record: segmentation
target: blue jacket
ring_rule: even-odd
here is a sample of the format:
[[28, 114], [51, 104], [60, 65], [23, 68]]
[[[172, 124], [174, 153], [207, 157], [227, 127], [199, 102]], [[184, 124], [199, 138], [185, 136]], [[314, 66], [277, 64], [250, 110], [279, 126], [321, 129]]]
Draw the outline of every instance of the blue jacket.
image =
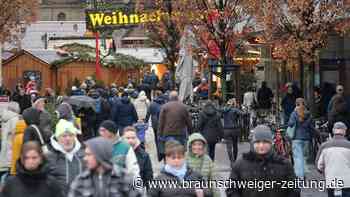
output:
[[131, 126], [135, 123], [137, 122], [138, 118], [137, 113], [134, 106], [130, 101], [128, 97], [122, 97], [121, 100], [121, 102], [119, 102], [113, 106], [112, 113], [112, 120], [117, 124], [119, 128], [123, 128], [127, 126]]
[[287, 116], [290, 116], [293, 111], [294, 111], [295, 107], [295, 103], [296, 97], [292, 94], [287, 94], [283, 99], [281, 104], [284, 112]]
[[158, 87], [157, 86], [157, 85], [159, 81], [159, 79], [157, 75], [152, 73], [149, 77], [150, 79], [151, 84], [150, 82], [150, 84], [152, 88]]
[[300, 122], [299, 117], [296, 111], [293, 111], [290, 117], [288, 124], [289, 127], [292, 127], [296, 125], [295, 131], [295, 135], [293, 140], [311, 140], [314, 133], [314, 131], [313, 122], [311, 118], [311, 114], [307, 112], [305, 114], [305, 118], [303, 122]]
[[146, 75], [145, 73], [143, 80], [143, 82], [141, 83], [151, 85], [152, 82], [151, 75]]

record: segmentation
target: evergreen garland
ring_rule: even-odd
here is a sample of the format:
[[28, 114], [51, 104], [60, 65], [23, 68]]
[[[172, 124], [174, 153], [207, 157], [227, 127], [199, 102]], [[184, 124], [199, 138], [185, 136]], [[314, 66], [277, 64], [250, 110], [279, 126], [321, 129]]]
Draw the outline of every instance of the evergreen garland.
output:
[[[57, 67], [73, 62], [77, 61], [84, 62], [92, 62], [92, 63], [96, 61], [95, 48], [88, 45], [74, 43], [72, 44], [68, 44], [64, 45], [60, 48], [67, 52], [68, 52], [68, 56], [62, 59], [52, 62], [52, 66]], [[146, 65], [144, 61], [129, 55], [126, 55], [118, 53], [111, 52], [110, 54], [105, 57], [101, 59], [101, 65], [105, 67], [112, 68], [129, 69], [133, 69], [142, 67]]]

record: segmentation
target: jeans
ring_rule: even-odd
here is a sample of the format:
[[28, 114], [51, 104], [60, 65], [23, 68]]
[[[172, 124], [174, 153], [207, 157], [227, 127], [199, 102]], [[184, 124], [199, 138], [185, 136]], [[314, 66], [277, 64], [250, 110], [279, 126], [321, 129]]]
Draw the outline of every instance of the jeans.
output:
[[292, 143], [292, 148], [294, 163], [294, 170], [297, 177], [303, 179], [305, 176], [305, 171], [307, 171], [307, 167], [306, 160], [308, 152], [309, 142], [310, 141], [304, 140], [293, 140]]
[[[346, 188], [342, 189], [342, 196], [340, 197], [350, 197], [350, 188]], [[328, 197], [335, 197], [334, 194], [334, 189], [327, 189], [328, 195]]]

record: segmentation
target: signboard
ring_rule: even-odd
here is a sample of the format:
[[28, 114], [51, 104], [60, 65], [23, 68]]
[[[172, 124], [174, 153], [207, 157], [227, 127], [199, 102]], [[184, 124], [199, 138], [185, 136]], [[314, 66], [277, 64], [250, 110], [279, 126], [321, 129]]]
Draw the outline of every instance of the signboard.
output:
[[6, 103], [10, 102], [10, 100], [9, 96], [0, 96], [0, 103]]
[[86, 10], [86, 23], [87, 29], [94, 31], [112, 28], [123, 27], [130, 27], [135, 26], [141, 24], [153, 22], [159, 22], [163, 14], [159, 11], [142, 13], [128, 13], [127, 11], [113, 10], [115, 11], [107, 10]]

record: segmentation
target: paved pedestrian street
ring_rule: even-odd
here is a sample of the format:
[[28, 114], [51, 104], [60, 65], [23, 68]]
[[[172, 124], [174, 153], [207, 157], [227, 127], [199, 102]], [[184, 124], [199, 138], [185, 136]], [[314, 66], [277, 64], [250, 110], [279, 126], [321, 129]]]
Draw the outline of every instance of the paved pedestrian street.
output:
[[[224, 143], [218, 144], [216, 149], [215, 164], [215, 169], [217, 177], [215, 178], [218, 180], [225, 180], [229, 178], [231, 167], [230, 169], [230, 164]], [[154, 140], [154, 136], [153, 132], [146, 132], [146, 150], [150, 155], [152, 162], [153, 167], [155, 176], [158, 174], [162, 164], [158, 161], [156, 151], [156, 146]], [[302, 189], [302, 193], [301, 197], [327, 197], [326, 192], [319, 191], [318, 189]], [[316, 170], [314, 166], [310, 168], [310, 172], [306, 174], [308, 180], [314, 180], [321, 181], [322, 177]], [[240, 143], [239, 146], [239, 158], [242, 153], [249, 151], [249, 143]], [[221, 197], [226, 197], [224, 189], [220, 190]]]

